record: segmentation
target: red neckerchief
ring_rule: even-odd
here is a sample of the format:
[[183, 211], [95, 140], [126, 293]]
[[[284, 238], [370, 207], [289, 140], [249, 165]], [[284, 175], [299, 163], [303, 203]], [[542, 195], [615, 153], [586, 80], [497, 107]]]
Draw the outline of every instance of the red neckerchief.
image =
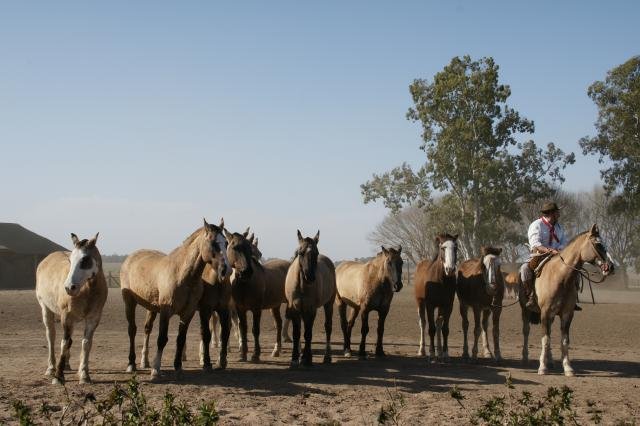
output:
[[559, 243], [559, 239], [556, 234], [555, 231], [555, 225], [553, 225], [549, 222], [548, 222], [544, 216], [542, 217], [541, 218], [542, 222], [549, 228], [549, 239], [548, 244], [550, 248], [554, 240]]

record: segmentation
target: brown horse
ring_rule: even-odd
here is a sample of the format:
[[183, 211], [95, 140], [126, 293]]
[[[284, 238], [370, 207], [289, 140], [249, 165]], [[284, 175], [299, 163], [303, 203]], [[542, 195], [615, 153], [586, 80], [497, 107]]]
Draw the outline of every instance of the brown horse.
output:
[[304, 321], [304, 334], [305, 344], [302, 354], [302, 364], [306, 366], [312, 366], [311, 342], [313, 325], [317, 310], [320, 306], [324, 306], [326, 340], [324, 362], [331, 363], [331, 347], [330, 343], [332, 328], [333, 305], [336, 297], [336, 280], [334, 263], [327, 257], [319, 254], [317, 246], [319, 239], [319, 230], [314, 238], [303, 238], [298, 229], [298, 248], [286, 276], [285, 290], [287, 302], [287, 317], [291, 320], [293, 327], [293, 346], [290, 367], [294, 368], [298, 366], [300, 361], [300, 346], [301, 322]]
[[260, 325], [261, 314], [263, 309], [270, 309], [274, 318], [277, 332], [276, 341], [272, 356], [279, 356], [282, 343], [281, 338], [282, 320], [279, 307], [285, 302], [284, 291], [284, 286], [286, 274], [289, 267], [289, 262], [277, 259], [262, 264], [253, 256], [252, 243], [246, 239], [246, 235], [237, 233], [232, 234], [224, 230], [229, 243], [227, 250], [229, 260], [233, 270], [231, 281], [232, 304], [238, 315], [241, 340], [240, 361], [247, 361], [247, 311], [252, 311], [253, 323], [254, 351], [251, 359], [254, 363], [260, 361], [261, 348], [259, 343]]
[[542, 340], [542, 347], [538, 374], [543, 375], [547, 373], [547, 363], [552, 361], [551, 356], [550, 338], [551, 328], [555, 316], [560, 316], [562, 363], [565, 376], [573, 376], [574, 372], [569, 362], [569, 333], [577, 297], [577, 288], [576, 283], [584, 263], [597, 264], [600, 268], [604, 277], [613, 272], [613, 264], [601, 239], [597, 225], [594, 224], [591, 229], [578, 235], [568, 243], [566, 247], [556, 256], [550, 259], [542, 270], [540, 275], [535, 282], [535, 289], [540, 309], [540, 318], [544, 333]]
[[224, 221], [219, 226], [208, 224], [205, 219], [204, 226], [194, 232], [177, 248], [167, 255], [156, 250], [138, 250], [126, 258], [120, 271], [122, 294], [125, 306], [130, 344], [128, 371], [135, 371], [135, 336], [136, 332], [135, 315], [136, 306], [139, 304], [148, 310], [145, 326], [145, 340], [142, 352], [142, 367], [148, 367], [148, 341], [155, 315], [160, 314], [159, 334], [157, 341], [157, 351], [151, 373], [152, 379], [160, 376], [162, 354], [168, 340], [168, 328], [170, 317], [176, 314], [180, 316], [180, 322], [177, 340], [177, 348], [174, 364], [177, 376], [181, 376], [182, 356], [188, 327], [203, 294], [202, 277], [206, 264], [217, 260], [217, 272], [222, 278], [227, 274], [228, 262], [226, 256], [226, 242], [222, 233]]
[[[472, 359], [477, 361], [478, 345], [478, 337], [482, 334], [482, 343], [485, 357], [493, 357], [497, 363], [501, 360], [499, 340], [500, 335], [499, 322], [502, 309], [502, 302], [504, 294], [504, 285], [503, 278], [500, 268], [500, 254], [503, 249], [490, 247], [482, 247], [480, 258], [470, 259], [462, 263], [458, 268], [457, 283], [457, 292], [463, 329], [463, 350], [462, 359], [469, 359], [467, 334], [469, 326], [468, 313], [468, 307], [472, 308], [474, 316], [474, 342], [472, 350]], [[489, 347], [487, 335], [489, 315], [491, 314], [493, 325], [492, 330], [494, 345], [494, 354], [492, 355]], [[482, 314], [482, 321], [479, 320]]]
[[[99, 323], [108, 292], [106, 281], [102, 268], [102, 258], [96, 246], [98, 234], [91, 240], [79, 240], [75, 234], [70, 234], [74, 247], [71, 252], [58, 251], [50, 254], [38, 265], [36, 273], [36, 295], [42, 310], [43, 322], [45, 326], [49, 355], [46, 376], [53, 376], [53, 384], [64, 383], [64, 368], [68, 363], [74, 324], [82, 320], [86, 321], [82, 338], [80, 363], [78, 373], [80, 383], [90, 383], [88, 360], [95, 330]], [[54, 315], [60, 316], [63, 332], [60, 357], [55, 370], [55, 351], [54, 346], [55, 334]]]
[[[399, 292], [402, 287], [402, 269], [401, 246], [397, 249], [382, 247], [382, 251], [373, 259], [366, 263], [351, 261], [342, 262], [336, 269], [336, 277], [337, 293], [336, 302], [338, 306], [344, 340], [344, 356], [351, 357], [351, 334], [357, 314], [361, 311], [362, 335], [359, 350], [359, 357], [366, 358], [365, 342], [368, 331], [368, 317], [370, 311], [378, 311], [377, 341], [375, 355], [384, 357], [383, 340], [385, 319], [389, 311], [394, 292]], [[351, 307], [351, 314], [347, 322], [347, 307]]]
[[[423, 260], [417, 265], [414, 280], [414, 287], [419, 316], [420, 338], [418, 355], [425, 356], [424, 332], [425, 326], [425, 310], [427, 315], [429, 326], [430, 347], [428, 361], [432, 361], [436, 355], [434, 344], [434, 338], [437, 331], [438, 345], [437, 359], [445, 361], [449, 360], [448, 349], [449, 319], [452, 312], [456, 286], [457, 235], [441, 234], [436, 237], [436, 244], [438, 248], [438, 255], [432, 260]], [[437, 324], [434, 318], [434, 311], [438, 308]], [[444, 346], [440, 341], [440, 333], [442, 335]]]
[[505, 290], [505, 294], [514, 299], [518, 299], [519, 285], [520, 287], [519, 280], [519, 272], [517, 271], [508, 273], [503, 271], [502, 273]]

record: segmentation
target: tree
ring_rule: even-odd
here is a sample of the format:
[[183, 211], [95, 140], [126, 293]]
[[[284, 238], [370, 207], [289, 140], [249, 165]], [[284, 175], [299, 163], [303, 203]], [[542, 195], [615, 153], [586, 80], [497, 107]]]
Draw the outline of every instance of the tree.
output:
[[588, 95], [598, 107], [598, 118], [595, 124], [597, 135], [592, 137], [583, 137], [579, 142], [584, 154], [599, 155], [599, 161], [602, 165], [608, 159], [612, 165], [600, 171], [608, 194], [619, 191], [612, 206], [621, 210], [640, 211], [640, 56], [634, 56], [623, 64], [609, 71], [604, 81], [596, 81], [588, 89]]
[[[520, 144], [516, 139], [517, 133], [532, 134], [535, 124], [505, 104], [511, 93], [510, 87], [498, 82], [498, 67], [490, 57], [473, 62], [469, 56], [453, 58], [449, 65], [434, 76], [433, 82], [417, 79], [409, 86], [414, 105], [408, 110], [407, 118], [422, 124], [422, 143], [420, 147], [426, 155], [426, 163], [416, 173], [406, 164], [381, 175], [374, 175], [373, 179], [360, 186], [365, 203], [381, 199], [393, 212], [410, 203], [434, 209], [449, 208], [443, 213], [460, 232], [460, 247], [468, 256], [477, 255], [480, 245], [500, 240], [501, 230], [495, 225], [503, 221], [519, 220], [519, 203], [547, 197], [552, 193], [551, 180], [557, 184], [563, 182], [562, 170], [574, 161], [573, 153], [566, 155], [550, 142], [543, 151], [532, 140]], [[442, 203], [434, 208], [431, 197], [433, 191], [443, 195]]]

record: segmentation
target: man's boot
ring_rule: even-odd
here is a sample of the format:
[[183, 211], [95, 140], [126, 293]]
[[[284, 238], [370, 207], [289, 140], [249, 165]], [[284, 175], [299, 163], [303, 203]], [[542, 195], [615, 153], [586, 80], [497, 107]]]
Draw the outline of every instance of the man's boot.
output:
[[540, 313], [540, 309], [538, 305], [534, 287], [533, 284], [533, 280], [528, 280], [525, 282], [523, 282], [528, 298], [527, 302], [525, 306], [529, 311], [534, 312]]

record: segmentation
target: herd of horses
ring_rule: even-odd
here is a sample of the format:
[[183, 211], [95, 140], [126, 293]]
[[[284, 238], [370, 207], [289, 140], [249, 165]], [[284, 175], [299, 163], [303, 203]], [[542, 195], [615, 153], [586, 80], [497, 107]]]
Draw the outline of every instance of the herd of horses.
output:
[[[187, 237], [181, 245], [168, 254], [153, 250], [138, 250], [127, 257], [120, 270], [121, 287], [128, 327], [129, 344], [128, 373], [136, 370], [136, 306], [141, 305], [146, 311], [140, 368], [151, 368], [152, 380], [160, 376], [162, 355], [168, 340], [169, 319], [176, 314], [180, 319], [174, 365], [177, 377], [181, 376], [187, 330], [195, 312], [199, 313], [201, 334], [200, 363], [204, 370], [226, 369], [231, 323], [237, 324], [241, 362], [247, 360], [247, 311], [252, 313], [253, 352], [250, 361], [260, 362], [260, 323], [262, 310], [271, 310], [276, 326], [276, 343], [271, 356], [279, 357], [284, 333], [286, 342], [289, 320], [292, 326], [291, 368], [312, 365], [312, 331], [317, 309], [324, 308], [326, 346], [323, 362], [332, 362], [331, 339], [334, 304], [338, 307], [346, 357], [351, 357], [351, 332], [359, 314], [362, 322], [358, 357], [365, 359], [369, 312], [378, 311], [378, 323], [375, 356], [384, 356], [384, 325], [394, 294], [403, 288], [401, 248], [382, 248], [375, 258], [365, 263], [348, 261], [337, 266], [318, 251], [319, 232], [313, 237], [305, 237], [297, 230], [297, 248], [291, 261], [276, 259], [262, 263], [257, 241], [248, 231], [231, 233], [225, 228], [223, 219], [218, 226], [204, 221], [204, 225]], [[457, 263], [457, 235], [442, 234], [436, 236], [438, 255], [418, 263], [414, 278], [414, 291], [419, 314], [420, 338], [418, 354], [431, 360], [448, 361], [449, 321], [457, 293], [464, 332], [463, 359], [469, 359], [467, 309], [472, 308], [474, 319], [474, 342], [471, 352], [473, 361], [478, 357], [478, 338], [482, 337], [484, 355], [500, 362], [499, 323], [505, 289], [505, 277], [500, 268], [500, 248], [482, 247], [480, 257]], [[74, 323], [85, 321], [78, 375], [81, 383], [90, 382], [88, 360], [94, 334], [107, 298], [107, 287], [97, 243], [98, 234], [89, 240], [72, 235], [72, 252], [54, 252], [41, 262], [36, 272], [36, 295], [42, 310], [48, 345], [48, 367], [46, 373], [56, 383], [64, 383], [64, 370], [69, 368], [69, 352]], [[584, 262], [600, 265], [603, 276], [613, 269], [595, 223], [591, 229], [578, 235], [556, 256], [547, 263], [535, 283], [540, 313], [525, 310], [526, 297], [522, 291], [518, 296], [522, 312], [524, 341], [522, 357], [527, 362], [529, 323], [541, 323], [544, 332], [538, 374], [546, 374], [551, 358], [549, 338], [553, 319], [560, 316], [562, 361], [565, 375], [573, 375], [568, 355], [570, 327], [577, 295], [576, 281]], [[149, 364], [149, 337], [158, 313], [160, 317], [156, 351], [153, 363]], [[54, 315], [60, 316], [63, 332], [60, 355], [56, 365]], [[489, 348], [487, 331], [490, 314], [493, 322], [493, 354]], [[219, 349], [215, 367], [211, 361], [212, 332], [214, 346]], [[430, 342], [427, 356], [424, 335], [427, 321]], [[286, 320], [283, 326], [280, 308], [286, 304]], [[520, 280], [516, 276], [507, 276], [511, 282]], [[300, 342], [304, 324], [304, 347]]]

